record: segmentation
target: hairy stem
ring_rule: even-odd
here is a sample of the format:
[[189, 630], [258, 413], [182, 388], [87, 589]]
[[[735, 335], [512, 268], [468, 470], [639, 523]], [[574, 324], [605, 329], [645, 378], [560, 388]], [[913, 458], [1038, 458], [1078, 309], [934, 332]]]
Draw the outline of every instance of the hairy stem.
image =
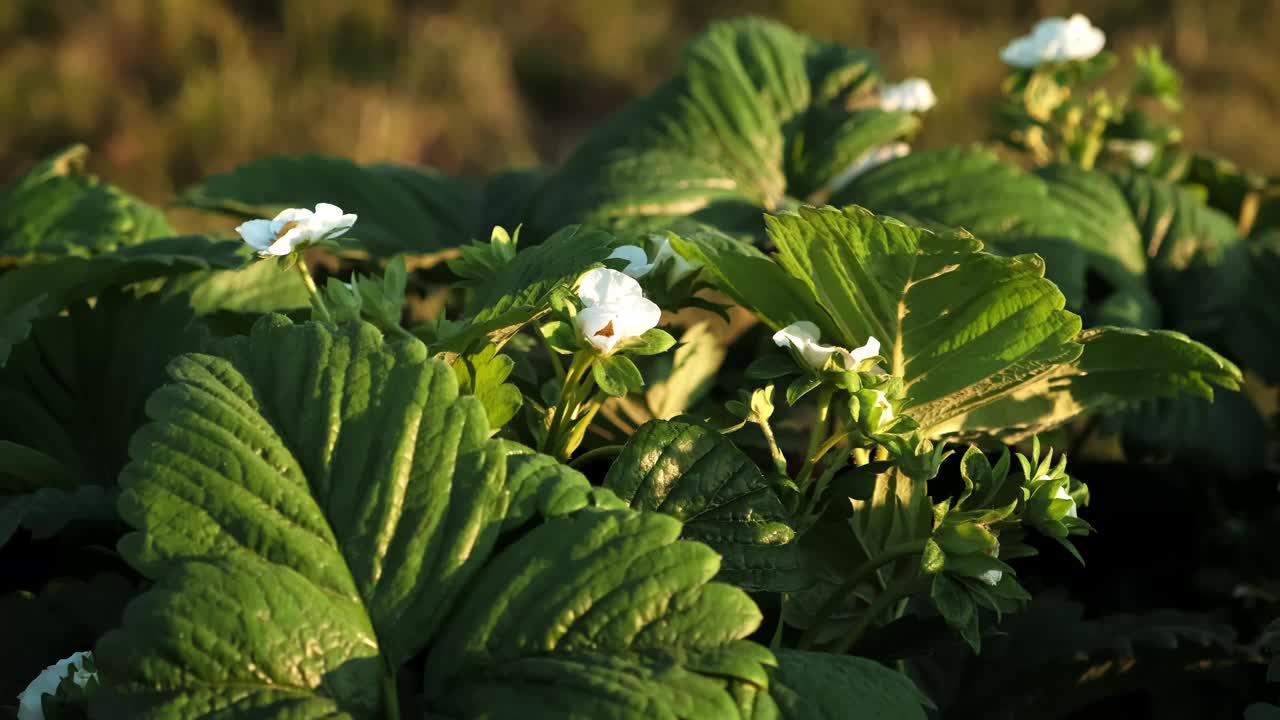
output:
[[887, 589], [874, 600], [845, 636], [832, 650], [835, 654], [846, 654], [857, 642], [874, 621], [878, 617], [911, 595], [927, 587], [929, 577], [919, 576], [908, 580], [904, 581]]
[[622, 452], [624, 445], [616, 444], [595, 448], [584, 453], [573, 460], [569, 465], [576, 469], [594, 460], [601, 458], [616, 457]]
[[[814, 643], [821, 628], [848, 600], [860, 585], [881, 568], [904, 558], [922, 553], [925, 545], [924, 539], [887, 546], [880, 554], [870, 558], [855, 569], [851, 575], [826, 601], [817, 614], [817, 620], [802, 636], [799, 642], [799, 649], [809, 649]], [[881, 593], [877, 600], [890, 592], [891, 588]]]
[[295, 266], [311, 298], [311, 303], [314, 311], [321, 321], [326, 322], [332, 322], [331, 316], [303, 258], [299, 255]]

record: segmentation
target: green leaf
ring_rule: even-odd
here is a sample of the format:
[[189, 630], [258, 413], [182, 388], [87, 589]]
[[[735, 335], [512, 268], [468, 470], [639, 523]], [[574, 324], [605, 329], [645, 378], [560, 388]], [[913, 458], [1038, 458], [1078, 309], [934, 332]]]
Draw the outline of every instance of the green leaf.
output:
[[[681, 523], [658, 514], [620, 512], [585, 512], [544, 524], [495, 558], [473, 585], [466, 602], [431, 650], [426, 665], [427, 695], [442, 697], [441, 706], [464, 718], [490, 713], [495, 717], [562, 717], [566, 711], [597, 717], [721, 717], [732, 713], [729, 695], [715, 682], [689, 671], [699, 655], [720, 647], [729, 652], [748, 652], [736, 645], [759, 625], [761, 616], [744, 592], [711, 581], [721, 564], [717, 555], [704, 545], [679, 541]], [[670, 666], [672, 657], [689, 656], [684, 668]]]
[[[760, 649], [739, 642], [759, 624], [760, 614], [741, 591], [708, 582], [718, 568], [718, 556], [703, 545], [676, 541], [681, 525], [672, 519], [623, 511], [587, 510], [561, 522], [530, 522], [619, 501], [589, 486], [584, 476], [509, 442], [493, 440], [478, 400], [459, 396], [454, 372], [416, 343], [386, 343], [372, 325], [293, 325], [278, 316], [259, 321], [250, 336], [224, 342], [221, 356], [185, 355], [170, 365], [174, 382], [153, 393], [147, 408], [154, 421], [134, 435], [132, 463], [122, 473], [121, 513], [138, 530], [120, 542], [122, 555], [158, 584], [129, 607], [122, 627], [100, 640], [95, 651], [104, 686], [92, 698], [96, 717], [193, 718], [257, 713], [264, 716], [377, 718], [391, 710], [395, 675], [412, 656], [428, 650], [428, 707], [482, 709], [502, 718], [522, 709], [503, 702], [535, 681], [547, 686], [525, 705], [545, 718], [577, 699], [572, 685], [616, 668], [651, 668], [651, 681], [632, 694], [670, 700], [658, 716], [675, 716], [681, 707], [721, 708], [730, 700], [719, 681], [705, 678], [699, 658], [724, 653], [759, 671]], [[652, 717], [602, 697], [597, 707], [618, 707], [611, 717]], [[469, 691], [484, 682], [501, 686], [480, 696]]]
[[488, 345], [480, 352], [460, 357], [453, 362], [453, 368], [458, 377], [459, 386], [463, 393], [475, 395], [484, 407], [487, 418], [494, 429], [500, 429], [515, 416], [523, 402], [523, 397], [518, 387], [505, 381], [510, 376], [515, 364], [509, 356], [498, 354], [496, 346]]
[[[72, 520], [87, 520], [100, 525], [115, 522], [114, 493], [117, 475], [126, 462], [129, 436], [145, 421], [143, 405], [150, 392], [164, 382], [164, 366], [178, 354], [200, 348], [208, 332], [193, 315], [184, 298], [135, 297], [115, 290], [100, 295], [94, 307], [76, 303], [66, 315], [37, 321], [30, 341], [17, 346], [7, 367], [0, 369], [0, 400], [10, 411], [0, 415], [0, 515], [20, 521], [42, 537], [53, 533]], [[0, 526], [0, 546], [9, 537]]]
[[472, 235], [471, 218], [477, 198], [475, 190], [456, 180], [441, 175], [429, 169], [384, 163], [362, 166], [343, 158], [316, 155], [268, 157], [242, 165], [229, 173], [208, 177], [200, 184], [184, 191], [177, 201], [187, 207], [226, 213], [245, 218], [270, 218], [287, 207], [311, 208], [324, 201], [360, 216], [352, 232], [374, 255], [388, 257], [403, 252], [425, 254], [464, 244]]
[[724, 360], [726, 351], [706, 321], [690, 327], [683, 333], [673, 355], [656, 358], [656, 367], [650, 374], [645, 400], [650, 417], [639, 420], [656, 419], [668, 420], [689, 410], [709, 392], [714, 383], [716, 375]]
[[1275, 351], [1275, 338], [1280, 337], [1280, 300], [1277, 296], [1275, 284], [1280, 275], [1280, 229], [1276, 229], [1253, 242], [1249, 249], [1249, 266], [1240, 301], [1228, 318], [1225, 337], [1226, 348], [1244, 367], [1257, 372], [1269, 383], [1280, 384], [1280, 354]]
[[284, 312], [310, 307], [310, 295], [296, 273], [284, 270], [277, 263], [262, 261], [249, 264], [243, 268], [196, 273], [172, 279], [165, 284], [165, 292], [171, 294], [188, 293], [192, 307], [201, 315], [223, 312], [260, 314], [270, 312]]
[[859, 207], [807, 209], [766, 218], [770, 236], [780, 249], [780, 265], [808, 286], [839, 334], [822, 340], [848, 347], [861, 346], [870, 335], [880, 340], [890, 373], [904, 378], [912, 402], [907, 411], [924, 429], [984, 405], [1078, 357], [1081, 348], [1072, 341], [1081, 328], [1079, 318], [1063, 309], [1064, 298], [1043, 275], [1044, 263], [1036, 256], [1003, 258], [981, 252], [982, 243], [964, 234], [936, 234], [875, 216]]
[[241, 261], [238, 254], [240, 243], [218, 242], [202, 236], [188, 236], [155, 240], [86, 258], [72, 257], [33, 263], [0, 276], [0, 367], [5, 364], [13, 347], [27, 336], [35, 319], [54, 314], [74, 301], [94, 296], [107, 289], [141, 281], [195, 271], [236, 267]]
[[778, 667], [770, 672], [770, 695], [785, 720], [876, 720], [891, 718], [895, 720], [923, 720], [928, 716], [924, 710], [934, 706], [905, 674], [890, 669], [870, 659], [854, 656], [844, 656], [794, 650], [776, 651]]
[[78, 651], [89, 649], [97, 638], [119, 624], [125, 607], [137, 591], [134, 581], [113, 573], [101, 573], [85, 579], [61, 577], [49, 581], [37, 593], [17, 592], [0, 596], [0, 615], [6, 621], [6, 641], [23, 651], [6, 653], [0, 658], [0, 695], [9, 703], [46, 667]]
[[521, 250], [513, 261], [504, 266], [491, 284], [478, 290], [471, 303], [474, 315], [463, 328], [433, 345], [434, 350], [463, 351], [484, 337], [500, 347], [526, 324], [549, 311], [553, 293], [572, 287], [583, 273], [599, 264], [610, 253], [614, 238], [607, 233], [578, 226], [570, 226], [562, 229], [539, 245]]
[[629, 354], [640, 355], [654, 355], [663, 353], [672, 348], [676, 343], [674, 337], [664, 330], [657, 328], [652, 328], [639, 337], [624, 343], [619, 349]]
[[605, 477], [604, 485], [636, 509], [663, 512], [685, 522], [685, 537], [708, 543], [724, 556], [721, 579], [753, 590], [786, 591], [803, 587], [808, 580], [800, 565], [788, 514], [764, 475], [740, 449], [718, 432], [683, 422], [657, 420], [644, 425], [631, 437]]
[[612, 355], [595, 360], [591, 367], [593, 378], [602, 391], [613, 397], [620, 397], [640, 389], [644, 384], [644, 379], [636, 365], [628, 357], [621, 355]]
[[782, 268], [753, 246], [720, 233], [702, 232], [684, 237], [672, 236], [671, 243], [681, 254], [700, 264], [715, 280], [716, 286], [740, 305], [751, 309], [765, 322], [774, 328], [782, 328], [794, 322], [805, 320], [815, 322], [826, 336], [833, 334], [835, 329], [804, 284], [787, 274]]
[[996, 434], [1011, 442], [1035, 435], [1086, 411], [1121, 407], [1133, 402], [1185, 393], [1208, 400], [1213, 398], [1213, 385], [1233, 390], [1238, 388], [1242, 378], [1239, 370], [1230, 362], [1204, 345], [1173, 331], [1146, 331], [1124, 328], [1101, 327], [1084, 331], [1076, 338], [1084, 348], [1080, 358], [990, 404], [940, 424], [933, 429], [940, 434]]
[[83, 171], [88, 149], [82, 145], [73, 145], [48, 158], [9, 186], [0, 190], [0, 266], [16, 263], [22, 265], [37, 260], [69, 256], [86, 257], [174, 234], [162, 212]]
[[572, 221], [645, 228], [666, 227], [671, 219], [689, 215], [723, 228], [741, 228], [758, 234], [760, 209], [774, 210], [792, 198], [825, 192], [829, 183], [862, 153], [912, 130], [916, 120], [903, 114], [851, 109], [854, 96], [869, 91], [877, 78], [873, 57], [866, 53], [816, 41], [774, 23], [756, 18], [717, 23], [688, 46], [680, 71], [651, 94], [634, 102], [590, 136], [545, 186], [536, 208], [535, 225], [545, 229]]

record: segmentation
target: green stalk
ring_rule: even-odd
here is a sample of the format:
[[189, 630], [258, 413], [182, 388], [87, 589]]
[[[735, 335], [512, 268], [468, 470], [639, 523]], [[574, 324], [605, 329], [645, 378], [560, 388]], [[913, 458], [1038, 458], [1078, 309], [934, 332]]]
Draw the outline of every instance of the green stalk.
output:
[[301, 276], [303, 283], [310, 295], [313, 309], [321, 321], [326, 322], [332, 322], [331, 316], [302, 256], [299, 255], [295, 266]]
[[[856, 568], [850, 577], [826, 601], [817, 614], [818, 619], [801, 637], [798, 647], [802, 649], [809, 649], [816, 640], [817, 634], [821, 627], [833, 616], [855, 591], [857, 587], [883, 567], [904, 558], [922, 553], [926, 541], [918, 540], [888, 546], [878, 555], [869, 559]], [[873, 602], [871, 607], [890, 591], [886, 589]]]
[[787, 462], [784, 454], [778, 445], [768, 420], [764, 418], [760, 418], [759, 425], [763, 433], [768, 444], [775, 467], [781, 476], [787, 476]]
[[609, 457], [616, 457], [622, 452], [624, 445], [615, 444], [598, 447], [588, 451], [577, 457], [569, 465], [575, 469], [595, 459]]
[[879, 616], [916, 592], [924, 589], [929, 581], [928, 577], [920, 576], [891, 587], [877, 597], [845, 636], [835, 647], [832, 651], [837, 654], [846, 654], [857, 642], [874, 621]]
[[806, 455], [806, 460], [796, 483], [803, 488], [805, 482], [811, 476], [817, 461], [820, 457], [817, 453], [827, 435], [828, 427], [828, 419], [834, 388], [824, 387], [819, 390], [817, 413], [810, 435]]
[[554, 453], [559, 446], [564, 423], [577, 405], [578, 384], [594, 359], [594, 354], [589, 351], [583, 350], [575, 354], [572, 364], [566, 374], [556, 406], [553, 412], [552, 419], [543, 447], [543, 451]]

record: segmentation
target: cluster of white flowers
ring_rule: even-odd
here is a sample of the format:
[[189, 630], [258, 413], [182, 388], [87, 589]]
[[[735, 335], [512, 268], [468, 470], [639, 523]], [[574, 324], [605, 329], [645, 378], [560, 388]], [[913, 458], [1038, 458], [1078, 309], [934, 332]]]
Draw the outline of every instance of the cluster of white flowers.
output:
[[353, 227], [358, 215], [343, 212], [341, 208], [327, 203], [319, 203], [313, 211], [302, 208], [290, 208], [283, 211], [270, 220], [260, 219], [250, 220], [238, 226], [236, 230], [243, 240], [257, 251], [260, 257], [286, 256], [311, 244], [343, 235]]
[[933, 108], [937, 101], [936, 97], [928, 80], [921, 78], [910, 78], [899, 83], [887, 85], [882, 88], [879, 95], [879, 107], [885, 111], [914, 112], [924, 112]]
[[90, 652], [78, 652], [44, 669], [18, 696], [17, 720], [44, 720], [43, 699], [44, 695], [54, 695], [63, 678], [67, 676], [68, 669], [74, 666], [72, 681], [82, 688], [92, 679], [97, 677], [97, 673], [84, 670], [86, 659], [93, 660]]
[[582, 336], [602, 354], [607, 355], [623, 340], [640, 336], [657, 325], [661, 316], [661, 309], [644, 295], [639, 283], [628, 274], [605, 268], [588, 271], [579, 282], [578, 295], [584, 306], [576, 315], [575, 321]]
[[1105, 33], [1093, 26], [1086, 16], [1074, 13], [1070, 18], [1053, 17], [1044, 19], [1037, 23], [1030, 34], [1016, 38], [1000, 52], [1000, 58], [1009, 65], [1021, 68], [1034, 68], [1042, 64], [1090, 59], [1098, 54], [1105, 46]]

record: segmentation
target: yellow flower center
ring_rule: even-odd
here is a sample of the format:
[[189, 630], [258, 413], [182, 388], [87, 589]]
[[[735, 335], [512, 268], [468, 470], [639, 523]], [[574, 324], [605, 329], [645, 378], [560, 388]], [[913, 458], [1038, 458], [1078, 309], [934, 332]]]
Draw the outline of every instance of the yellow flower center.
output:
[[281, 228], [275, 237], [276, 241], [280, 239], [292, 229], [297, 227], [298, 223], [296, 222], [290, 222], [281, 227]]

